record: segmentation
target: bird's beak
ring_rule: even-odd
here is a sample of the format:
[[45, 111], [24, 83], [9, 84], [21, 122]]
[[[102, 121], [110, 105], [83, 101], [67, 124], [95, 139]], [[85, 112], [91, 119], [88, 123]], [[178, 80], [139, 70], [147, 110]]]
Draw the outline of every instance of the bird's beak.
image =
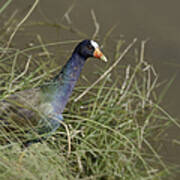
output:
[[97, 48], [94, 50], [93, 56], [104, 61], [105, 62], [107, 62], [107, 59], [104, 55], [100, 50], [101, 49]]

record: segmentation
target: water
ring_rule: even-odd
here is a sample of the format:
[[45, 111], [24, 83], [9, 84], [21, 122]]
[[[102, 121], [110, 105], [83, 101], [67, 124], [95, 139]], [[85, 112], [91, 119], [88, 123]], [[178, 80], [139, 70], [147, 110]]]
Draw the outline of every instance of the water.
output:
[[[179, 49], [180, 45], [180, 28], [179, 13], [180, 1], [174, 0], [173, 2], [161, 0], [157, 1], [148, 1], [136, 0], [132, 1], [128, 0], [110, 0], [112, 1], [104, 0], [79, 1], [57, 0], [52, 1], [44, 0], [38, 4], [38, 6], [26, 23], [27, 24], [33, 21], [46, 21], [57, 23], [66, 21], [62, 17], [69, 7], [75, 2], [73, 9], [70, 15], [73, 24], [79, 29], [87, 34], [94, 34], [94, 27], [91, 14], [91, 10], [93, 9], [100, 24], [100, 38], [102, 38], [112, 26], [117, 25], [117, 26], [112, 35], [112, 42], [121, 36], [125, 36], [125, 39], [130, 39], [136, 37], [140, 40], [149, 38], [149, 41], [145, 50], [145, 55], [149, 63], [154, 64], [159, 75], [161, 81], [165, 80], [167, 82], [176, 74], [175, 80], [167, 92], [162, 104], [165, 109], [173, 116], [179, 118], [180, 114], [179, 108], [180, 106], [179, 96], [180, 88], [180, 53]], [[61, 40], [76, 39], [79, 37], [70, 33], [66, 33], [62, 30], [51, 26], [30, 26], [28, 32], [22, 34], [18, 32], [14, 40], [16, 42], [20, 43], [16, 45], [20, 48], [27, 46], [27, 42], [31, 42], [37, 34], [40, 34], [45, 42], [53, 42]], [[168, 137], [167, 141], [164, 145], [164, 150], [162, 154], [167, 162], [174, 162], [180, 165], [180, 148], [170, 142], [174, 139], [178, 139], [180, 136], [179, 128], [172, 127], [167, 131]], [[29, 7], [33, 2], [21, 0], [12, 3], [8, 9], [8, 13], [11, 14], [16, 8], [19, 12], [19, 18], [21, 19], [27, 12]]]

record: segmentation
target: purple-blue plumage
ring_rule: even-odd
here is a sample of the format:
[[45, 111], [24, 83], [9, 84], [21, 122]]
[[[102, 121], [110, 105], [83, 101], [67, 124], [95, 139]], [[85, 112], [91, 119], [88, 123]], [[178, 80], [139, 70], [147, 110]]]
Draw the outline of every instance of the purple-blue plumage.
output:
[[[105, 57], [99, 49], [99, 47], [97, 43], [91, 40], [84, 40], [77, 45], [72, 55], [61, 71], [54, 79], [54, 80], [46, 84], [39, 88], [23, 91], [18, 93], [14, 95], [4, 102], [4, 111], [7, 107], [11, 107], [10, 103], [17, 106], [17, 113], [25, 115], [23, 116], [28, 116], [28, 119], [31, 119], [34, 114], [35, 113], [31, 111], [34, 110], [41, 116], [41, 120], [39, 120], [40, 124], [41, 124], [41, 128], [37, 129], [36, 133], [41, 134], [47, 133], [49, 135], [56, 130], [59, 126], [63, 118], [62, 113], [68, 101], [69, 97], [72, 93], [74, 87], [79, 77], [83, 67], [87, 58], [91, 57], [95, 57], [106, 61]], [[38, 139], [28, 141], [26, 145], [36, 142], [38, 142]], [[29, 108], [20, 108], [22, 103], [23, 105], [31, 107]], [[17, 103], [13, 103], [16, 101]], [[1, 115], [1, 108], [0, 113]]]
[[56, 79], [59, 83], [56, 90], [55, 91], [54, 98], [52, 102], [53, 107], [55, 112], [59, 114], [60, 113], [62, 113], [66, 105], [70, 95], [72, 94], [72, 91], [80, 75], [82, 69], [85, 62], [85, 58], [80, 56], [77, 54], [73, 54], [73, 55], [67, 63], [61, 72]]

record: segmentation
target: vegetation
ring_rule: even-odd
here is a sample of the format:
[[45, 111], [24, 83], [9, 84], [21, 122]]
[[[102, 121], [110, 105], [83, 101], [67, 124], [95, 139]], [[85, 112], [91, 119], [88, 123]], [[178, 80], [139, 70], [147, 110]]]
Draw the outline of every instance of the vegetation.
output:
[[[64, 113], [64, 121], [60, 129], [51, 137], [42, 143], [34, 144], [24, 150], [21, 146], [21, 138], [27, 135], [21, 131], [21, 134], [14, 132], [5, 132], [1, 130], [0, 135], [0, 139], [4, 139], [10, 143], [0, 145], [0, 179], [38, 179], [84, 179], [106, 179], [111, 180], [120, 179], [124, 180], [145, 179], [151, 179], [155, 180], [164, 178], [171, 175], [170, 171], [156, 151], [159, 150], [161, 135], [172, 122], [179, 126], [173, 118], [158, 105], [162, 97], [158, 99], [156, 94], [156, 90], [159, 85], [156, 72], [152, 65], [148, 63], [144, 55], [145, 41], [141, 42], [140, 50], [135, 46], [136, 40], [129, 44], [121, 39], [117, 39], [111, 47], [112, 55], [109, 59], [109, 63], [100, 68], [100, 64], [93, 69], [94, 73], [84, 73], [73, 94]], [[60, 69], [57, 57], [53, 57], [50, 52], [49, 47], [66, 44], [72, 45], [78, 41], [66, 41], [48, 44], [43, 42], [39, 35], [39, 45], [17, 50], [16, 46], [10, 46], [12, 40], [15, 34], [23, 23], [16, 22], [15, 28], [13, 22], [10, 18], [8, 26], [14, 29], [10, 32], [3, 32], [1, 36], [0, 81], [0, 97], [1, 101], [5, 100], [9, 95], [17, 91], [39, 86], [54, 76]], [[109, 30], [103, 41], [105, 54], [107, 54], [109, 47], [107, 42], [110, 37], [111, 30]], [[64, 47], [60, 46], [60, 51], [64, 53], [62, 57], [66, 58], [70, 52], [64, 52]], [[90, 76], [99, 77], [96, 83], [92, 84], [92, 80], [88, 80]], [[73, 33], [79, 36], [82, 34], [76, 29]], [[118, 64], [120, 60], [127, 63], [121, 66]], [[97, 24], [94, 12], [92, 12], [93, 20]], [[92, 37], [96, 38], [97, 32], [96, 30]], [[84, 97], [78, 96], [85, 92]], [[67, 28], [64, 30], [71, 30]]]

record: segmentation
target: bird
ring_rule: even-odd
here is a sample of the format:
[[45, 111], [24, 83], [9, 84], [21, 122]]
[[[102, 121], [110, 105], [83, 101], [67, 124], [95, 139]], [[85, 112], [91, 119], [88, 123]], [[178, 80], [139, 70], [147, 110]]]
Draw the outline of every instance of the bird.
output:
[[[0, 126], [4, 126], [2, 124], [7, 126], [10, 124], [2, 120], [2, 116], [11, 116], [11, 119], [16, 118], [18, 114], [18, 120], [22, 118], [22, 122], [26, 125], [32, 125], [32, 130], [36, 132], [40, 136], [45, 134], [45, 136], [32, 139], [28, 140], [24, 143], [25, 147], [35, 143], [40, 142], [53, 134], [60, 126], [63, 119], [62, 114], [64, 110], [70, 96], [71, 95], [76, 83], [80, 76], [83, 67], [85, 63], [88, 58], [93, 57], [101, 60], [107, 63], [107, 59], [100, 49], [98, 43], [93, 40], [87, 39], [77, 44], [73, 51], [71, 56], [67, 62], [62, 68], [60, 72], [51, 80], [47, 83], [44, 84], [39, 87], [29, 89], [16, 92], [16, 93], [11, 95], [0, 103]], [[34, 128], [33, 122], [38, 122]]]

